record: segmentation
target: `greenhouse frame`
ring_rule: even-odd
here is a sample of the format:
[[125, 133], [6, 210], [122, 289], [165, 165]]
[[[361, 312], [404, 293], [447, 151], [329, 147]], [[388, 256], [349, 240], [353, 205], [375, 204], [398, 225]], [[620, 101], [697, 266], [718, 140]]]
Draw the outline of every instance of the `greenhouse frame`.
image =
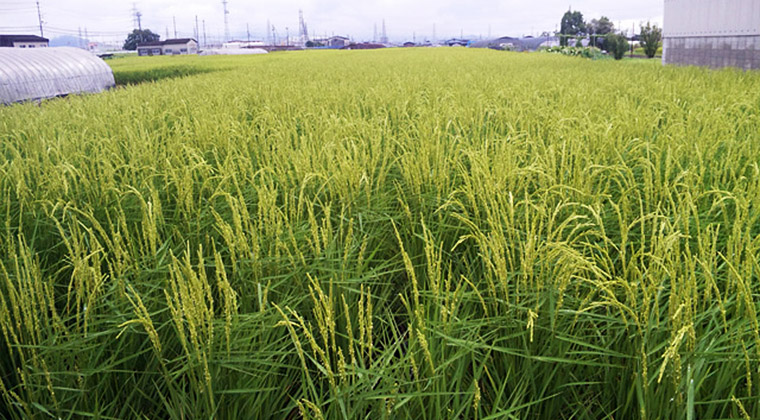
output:
[[66, 47], [53, 48], [29, 49], [0, 48], [0, 103], [4, 104], [45, 99], [74, 94], [102, 92], [114, 86], [115, 82], [112, 70], [104, 61], [91, 53], [81, 49]]

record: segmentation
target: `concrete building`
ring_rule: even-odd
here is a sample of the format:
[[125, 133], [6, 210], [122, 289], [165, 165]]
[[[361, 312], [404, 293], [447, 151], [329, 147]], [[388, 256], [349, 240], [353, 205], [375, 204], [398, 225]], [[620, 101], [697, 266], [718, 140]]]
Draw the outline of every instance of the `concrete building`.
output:
[[0, 47], [23, 48], [41, 48], [49, 46], [49, 39], [34, 35], [0, 35]]
[[165, 41], [162, 41], [140, 44], [137, 47], [138, 56], [176, 55], [181, 55], [196, 54], [199, 52], [198, 48], [198, 44], [196, 40], [189, 38], [182, 39], [169, 39]]
[[665, 0], [665, 6], [663, 42], [663, 64], [708, 66], [715, 68], [731, 66], [746, 69], [760, 69], [760, 0]]

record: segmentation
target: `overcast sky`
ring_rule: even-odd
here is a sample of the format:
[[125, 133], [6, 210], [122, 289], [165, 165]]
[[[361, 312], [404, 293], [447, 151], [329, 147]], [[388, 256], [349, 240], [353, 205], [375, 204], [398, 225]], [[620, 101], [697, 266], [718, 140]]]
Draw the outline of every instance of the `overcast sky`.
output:
[[[535, 35], [556, 29], [563, 14], [569, 7], [582, 12], [586, 20], [607, 16], [617, 25], [630, 32], [633, 25], [648, 21], [662, 23], [663, 0], [578, 0], [574, 2], [554, 0], [518, 1], [514, 0], [325, 0], [228, 0], [231, 37], [245, 39], [247, 23], [253, 39], [263, 39], [266, 35], [266, 26], [269, 19], [280, 37], [284, 37], [288, 27], [291, 37], [298, 34], [298, 11], [302, 8], [310, 33], [319, 36], [336, 34], [350, 36], [358, 41], [372, 39], [375, 23], [380, 31], [385, 18], [388, 36], [393, 41], [411, 40], [416, 33], [417, 40], [431, 39], [435, 28], [437, 39], [457, 37], [462, 33], [467, 37], [510, 36]], [[142, 13], [142, 26], [160, 34], [164, 40], [168, 30], [170, 37], [174, 37], [174, 16], [179, 37], [193, 37], [196, 14], [200, 22], [201, 33], [204, 19], [209, 41], [221, 39], [224, 34], [223, 0], [40, 0], [46, 37], [53, 38], [62, 35], [77, 35], [80, 28], [88, 34], [91, 40], [107, 41], [122, 40], [134, 26], [133, 5]], [[36, 0], [0, 0], [0, 33], [39, 33]]]

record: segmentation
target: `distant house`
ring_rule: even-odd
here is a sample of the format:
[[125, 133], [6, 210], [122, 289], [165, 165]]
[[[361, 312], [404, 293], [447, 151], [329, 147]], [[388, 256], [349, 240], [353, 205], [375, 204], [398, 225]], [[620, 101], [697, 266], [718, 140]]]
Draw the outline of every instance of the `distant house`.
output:
[[352, 43], [341, 49], [348, 50], [360, 50], [379, 49], [386, 48], [386, 46], [382, 44], [370, 43], [364, 42], [366, 43]]
[[413, 47], [417, 46], [417, 44], [413, 42], [408, 41], [403, 44], [403, 47]]
[[140, 44], [137, 45], [138, 56], [178, 55], [196, 54], [199, 52], [198, 48], [198, 44], [196, 40], [189, 38], [182, 39], [170, 39], [162, 41]]
[[333, 36], [327, 39], [327, 46], [331, 48], [343, 48], [351, 44], [351, 42], [349, 38], [341, 36]]
[[137, 51], [139, 56], [158, 56], [163, 55], [163, 42], [158, 41], [156, 42], [152, 42], [148, 43], [138, 44]]
[[21, 48], [41, 48], [49, 46], [49, 39], [34, 35], [0, 35], [0, 47]]
[[443, 42], [445, 43], [444, 44], [451, 47], [455, 46], [459, 46], [463, 47], [467, 46], [470, 42], [469, 40], [463, 39], [458, 39], [454, 38]]

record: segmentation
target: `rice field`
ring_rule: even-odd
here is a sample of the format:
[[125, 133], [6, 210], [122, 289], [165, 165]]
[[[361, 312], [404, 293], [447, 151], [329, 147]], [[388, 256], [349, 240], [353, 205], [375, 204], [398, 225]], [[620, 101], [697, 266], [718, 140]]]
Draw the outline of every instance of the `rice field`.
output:
[[651, 61], [593, 61], [548, 55], [457, 49], [398, 50], [282, 53], [251, 57], [130, 58], [110, 61], [121, 87], [103, 94], [0, 107], [0, 418], [79, 419], [758, 419], [760, 409], [760, 73], [665, 67]]

